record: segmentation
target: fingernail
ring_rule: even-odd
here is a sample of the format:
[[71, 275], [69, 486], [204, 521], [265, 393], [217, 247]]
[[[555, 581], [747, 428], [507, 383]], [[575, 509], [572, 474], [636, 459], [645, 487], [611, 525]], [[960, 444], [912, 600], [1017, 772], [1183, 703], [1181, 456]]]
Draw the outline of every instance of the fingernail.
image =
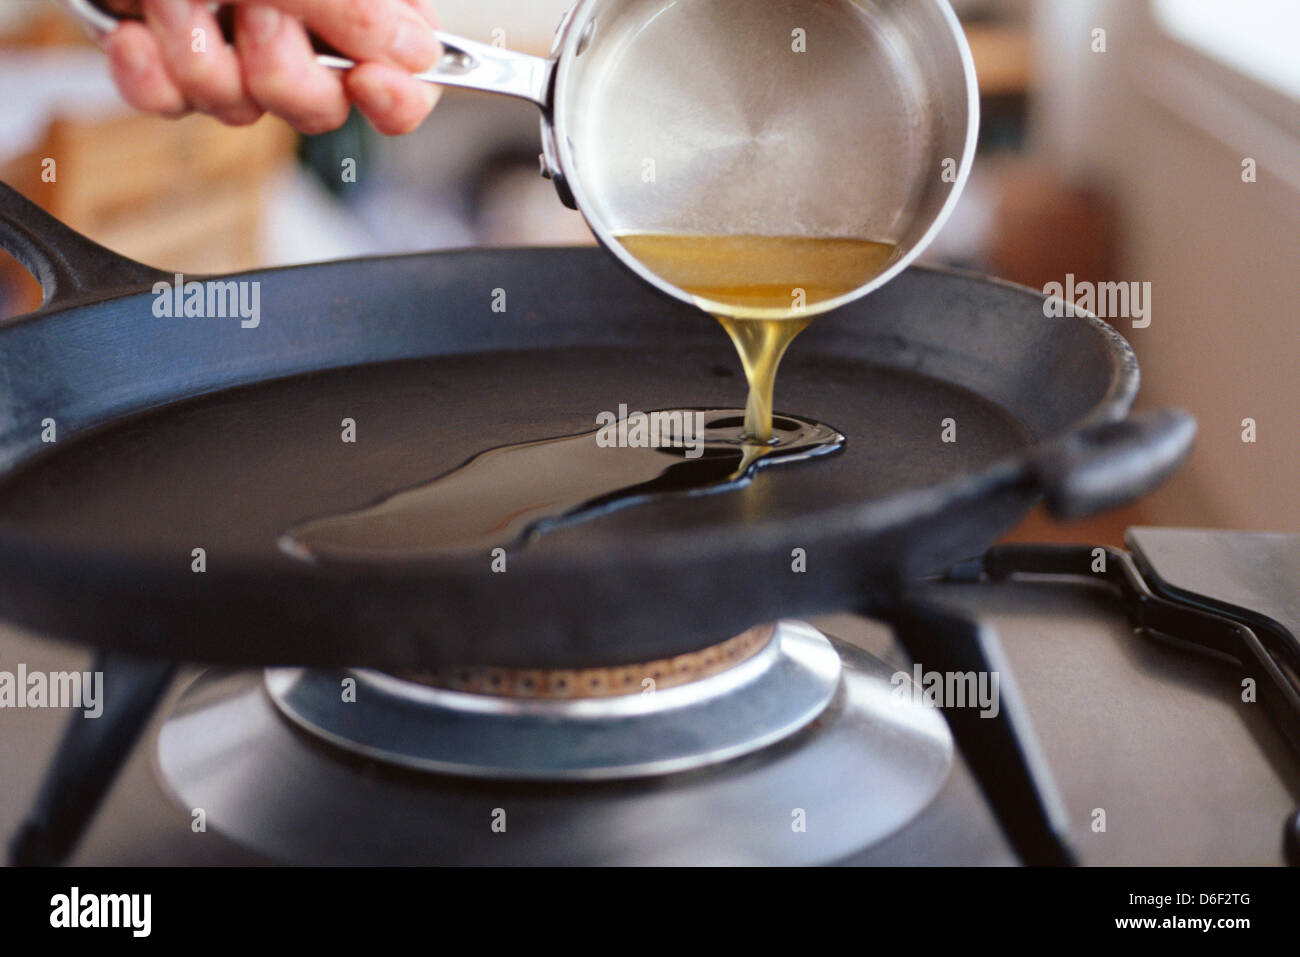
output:
[[391, 55], [401, 64], [411, 70], [425, 70], [432, 66], [441, 56], [442, 49], [431, 27], [421, 19], [410, 17], [401, 20], [390, 48]]
[[421, 85], [428, 109], [432, 109], [436, 105], [441, 93], [441, 89], [434, 84], [421, 82]]
[[261, 45], [269, 43], [278, 33], [282, 22], [282, 14], [274, 7], [256, 5], [248, 9], [244, 22], [249, 38], [253, 43]]

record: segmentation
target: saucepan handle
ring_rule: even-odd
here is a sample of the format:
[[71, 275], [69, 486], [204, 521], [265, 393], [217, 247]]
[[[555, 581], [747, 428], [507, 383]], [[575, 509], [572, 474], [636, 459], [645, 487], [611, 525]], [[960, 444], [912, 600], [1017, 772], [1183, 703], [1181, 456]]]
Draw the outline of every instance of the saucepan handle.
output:
[[1141, 413], [1123, 420], [1091, 425], [1071, 434], [1036, 457], [1029, 466], [1044, 492], [1046, 506], [1052, 515], [1065, 519], [1081, 518], [1132, 502], [1156, 488], [1178, 468], [1190, 450], [1197, 429], [1194, 417], [1180, 410], [1166, 409]]
[[[427, 72], [416, 75], [418, 79], [444, 86], [457, 86], [526, 99], [547, 111], [553, 60], [512, 51], [438, 31], [434, 31], [446, 54]], [[121, 20], [141, 18], [142, 0], [57, 0], [84, 24], [98, 39], [111, 33]], [[348, 70], [356, 63], [317, 37], [311, 36], [318, 63], [333, 69]], [[218, 19], [227, 42], [233, 39], [232, 7], [219, 8]]]
[[42, 289], [42, 305], [66, 305], [83, 298], [103, 298], [118, 292], [137, 291], [150, 285], [163, 276], [161, 272], [124, 257], [90, 240], [68, 227], [7, 184], [0, 182], [0, 248], [9, 253], [37, 279]]

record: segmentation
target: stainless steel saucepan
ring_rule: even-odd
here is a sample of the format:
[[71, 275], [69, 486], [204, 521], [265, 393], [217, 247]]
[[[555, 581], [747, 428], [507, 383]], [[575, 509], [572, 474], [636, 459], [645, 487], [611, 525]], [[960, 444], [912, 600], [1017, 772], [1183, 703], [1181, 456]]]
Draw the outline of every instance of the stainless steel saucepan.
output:
[[[626, 233], [738, 234], [875, 240], [897, 246], [888, 268], [857, 289], [818, 304], [819, 313], [858, 298], [894, 277], [920, 254], [947, 219], [969, 174], [978, 128], [978, 96], [972, 61], [959, 21], [945, 0], [579, 0], [561, 21], [550, 57], [536, 57], [440, 33], [447, 55], [421, 79], [528, 99], [541, 109], [542, 166], [565, 203], [580, 210], [599, 241], [637, 275], [672, 296], [691, 303], [694, 298], [641, 263], [615, 237]], [[110, 33], [119, 21], [89, 0], [63, 0], [94, 32]], [[328, 51], [318, 58], [331, 68], [350, 69], [352, 61]]]

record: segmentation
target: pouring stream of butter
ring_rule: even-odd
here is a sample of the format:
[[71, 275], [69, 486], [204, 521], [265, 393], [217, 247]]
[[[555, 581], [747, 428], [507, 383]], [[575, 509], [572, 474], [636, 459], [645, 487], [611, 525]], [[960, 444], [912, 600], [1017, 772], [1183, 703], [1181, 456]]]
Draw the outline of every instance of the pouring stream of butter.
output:
[[777, 368], [789, 344], [812, 320], [821, 305], [861, 287], [885, 270], [896, 254], [895, 244], [860, 239], [746, 235], [693, 235], [658, 233], [626, 233], [615, 236], [628, 252], [659, 277], [690, 294], [698, 306], [719, 320], [737, 348], [749, 385], [744, 431], [758, 443], [771, 440], [774, 386]]

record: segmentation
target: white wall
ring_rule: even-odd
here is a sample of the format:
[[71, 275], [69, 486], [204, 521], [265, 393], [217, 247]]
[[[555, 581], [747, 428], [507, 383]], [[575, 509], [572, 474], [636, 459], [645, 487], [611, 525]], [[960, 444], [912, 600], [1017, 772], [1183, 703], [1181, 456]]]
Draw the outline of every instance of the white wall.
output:
[[[1165, 492], [1152, 499], [1153, 515], [1162, 523], [1300, 531], [1300, 371], [1300, 105], [1282, 92], [1242, 75], [1165, 35], [1144, 0], [1042, 0], [1034, 23], [1043, 93], [1035, 104], [1033, 130], [1038, 146], [1072, 172], [1099, 180], [1116, 194], [1123, 214], [1126, 279], [1153, 282], [1153, 322], [1143, 331], [1118, 326], [1138, 351], [1144, 376], [1143, 405], [1180, 405], [1197, 415], [1202, 429], [1191, 462]], [[1249, 417], [1258, 423], [1258, 443], [1241, 442], [1242, 419]], [[1090, 52], [1091, 31], [1106, 28], [1108, 53]], [[1242, 183], [1242, 158], [1257, 160], [1258, 182]], [[1222, 0], [1226, 15], [1232, 15], [1234, 0]]]

